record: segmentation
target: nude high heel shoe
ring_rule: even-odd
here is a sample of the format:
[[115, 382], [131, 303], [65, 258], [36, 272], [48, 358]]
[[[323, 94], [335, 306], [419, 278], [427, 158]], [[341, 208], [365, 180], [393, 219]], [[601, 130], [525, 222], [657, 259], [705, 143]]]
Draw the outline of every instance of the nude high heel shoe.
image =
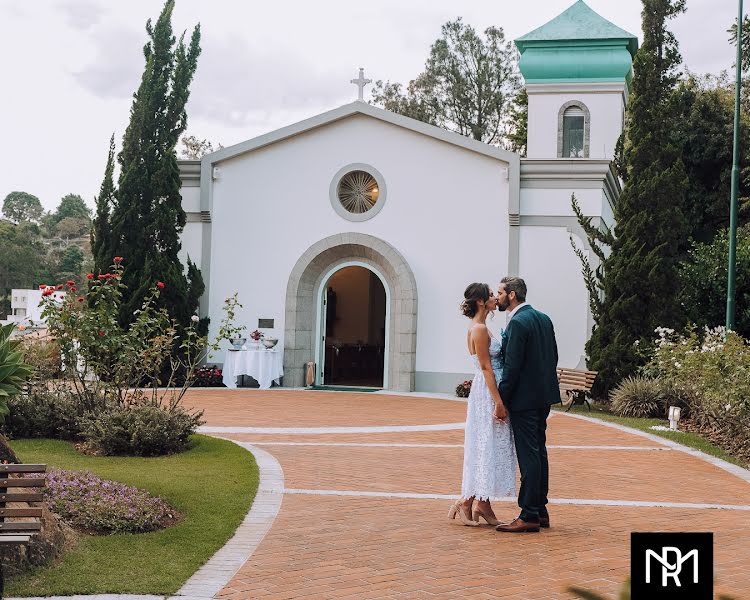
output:
[[448, 517], [450, 521], [454, 520], [457, 517], [463, 525], [475, 527], [479, 525], [479, 522], [470, 519], [463, 509], [463, 506], [460, 499], [453, 504], [449, 510]]
[[474, 503], [472, 510], [472, 519], [478, 523], [480, 516], [487, 524], [492, 526], [496, 526], [502, 524], [496, 518], [489, 516], [482, 512], [477, 503]]

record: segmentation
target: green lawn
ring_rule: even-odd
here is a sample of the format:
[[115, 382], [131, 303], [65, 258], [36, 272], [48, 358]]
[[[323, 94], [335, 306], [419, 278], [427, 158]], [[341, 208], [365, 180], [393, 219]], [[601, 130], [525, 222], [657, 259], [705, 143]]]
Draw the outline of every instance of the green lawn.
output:
[[[747, 468], [742, 462], [734, 458], [705, 438], [695, 433], [678, 431], [662, 431], [650, 429], [654, 425], [668, 426], [669, 422], [665, 419], [635, 418], [621, 417], [609, 412], [607, 407], [593, 403], [591, 411], [585, 406], [574, 406], [569, 412], [596, 418], [640, 430], [681, 444], [742, 467]], [[563, 412], [565, 409], [556, 404], [553, 409]]]
[[109, 457], [92, 457], [79, 455], [69, 443], [55, 440], [15, 440], [11, 445], [25, 463], [42, 463], [71, 470], [88, 470], [102, 477], [145, 489], [163, 498], [183, 514], [184, 520], [174, 527], [152, 533], [103, 536], [81, 536], [79, 544], [56, 564], [8, 581], [6, 587], [7, 596], [33, 596], [107, 593], [172, 594], [229, 539], [248, 511], [257, 490], [259, 479], [258, 469], [252, 454], [231, 442], [196, 434], [193, 448], [179, 455], [153, 458]]

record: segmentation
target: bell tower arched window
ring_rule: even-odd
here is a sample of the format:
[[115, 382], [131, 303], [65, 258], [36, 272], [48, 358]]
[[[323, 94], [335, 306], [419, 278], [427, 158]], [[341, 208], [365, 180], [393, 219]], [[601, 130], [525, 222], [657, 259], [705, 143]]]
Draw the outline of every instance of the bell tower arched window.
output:
[[590, 124], [590, 114], [587, 108], [582, 102], [572, 101], [564, 104], [560, 109], [558, 117], [558, 158], [589, 158]]

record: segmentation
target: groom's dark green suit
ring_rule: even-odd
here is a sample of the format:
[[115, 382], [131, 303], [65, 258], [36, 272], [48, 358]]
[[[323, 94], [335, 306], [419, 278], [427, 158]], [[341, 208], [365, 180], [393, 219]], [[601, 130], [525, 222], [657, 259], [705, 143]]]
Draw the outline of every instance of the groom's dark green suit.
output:
[[549, 471], [546, 444], [546, 421], [552, 404], [561, 402], [556, 370], [558, 355], [553, 325], [548, 316], [527, 305], [522, 305], [512, 317], [503, 336], [503, 373], [498, 386], [501, 397], [510, 417], [521, 476], [521, 487], [519, 494], [520, 518], [526, 522], [537, 523], [541, 517], [548, 517], [546, 506], [548, 489]]

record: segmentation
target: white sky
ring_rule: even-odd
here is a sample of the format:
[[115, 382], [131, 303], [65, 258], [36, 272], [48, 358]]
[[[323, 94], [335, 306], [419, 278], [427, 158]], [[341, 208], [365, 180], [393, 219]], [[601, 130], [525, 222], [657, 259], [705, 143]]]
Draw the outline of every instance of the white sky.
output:
[[[201, 23], [203, 47], [188, 106], [188, 133], [228, 146], [354, 100], [357, 89], [349, 82], [363, 65], [367, 78], [406, 82], [420, 72], [443, 23], [459, 16], [480, 31], [491, 25], [502, 27], [508, 39], [514, 39], [547, 22], [572, 4], [574, 0], [372, 0], [366, 3], [349, 0], [277, 0], [270, 2], [231, 0], [178, 0], [172, 25], [177, 33]], [[160, 0], [129, 0], [125, 3], [97, 0], [0, 0], [0, 58], [2, 86], [0, 97], [0, 202], [10, 191], [21, 190], [38, 195], [46, 209], [53, 209], [66, 193], [79, 193], [91, 206], [102, 180], [110, 134], [114, 131], [118, 148], [128, 120], [131, 98], [142, 74], [146, 19], [156, 19], [164, 3]], [[728, 43], [726, 31], [736, 17], [737, 3], [731, 0], [688, 0], [688, 11], [672, 24], [687, 68], [699, 74], [733, 68], [735, 49]], [[593, 10], [640, 38], [640, 0], [587, 0]]]

